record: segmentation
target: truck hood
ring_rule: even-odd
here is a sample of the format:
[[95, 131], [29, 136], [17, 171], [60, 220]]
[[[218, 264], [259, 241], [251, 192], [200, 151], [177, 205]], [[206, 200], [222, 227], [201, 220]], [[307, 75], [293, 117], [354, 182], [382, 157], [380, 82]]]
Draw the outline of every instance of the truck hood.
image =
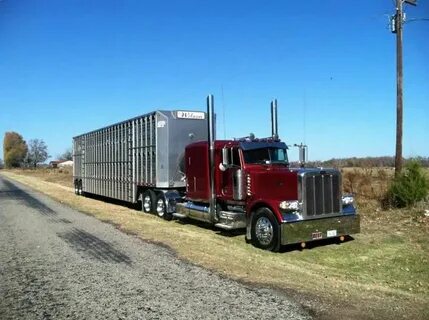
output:
[[253, 197], [259, 199], [267, 199], [283, 201], [284, 200], [298, 200], [298, 176], [299, 170], [292, 169], [279, 165], [253, 165], [246, 168], [246, 171], [251, 182], [250, 190]]

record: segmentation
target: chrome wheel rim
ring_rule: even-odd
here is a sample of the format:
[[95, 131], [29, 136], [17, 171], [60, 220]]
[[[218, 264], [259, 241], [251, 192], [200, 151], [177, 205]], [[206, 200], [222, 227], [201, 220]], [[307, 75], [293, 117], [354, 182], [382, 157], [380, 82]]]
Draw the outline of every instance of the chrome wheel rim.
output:
[[143, 200], [143, 207], [145, 212], [149, 212], [151, 207], [151, 203], [150, 196], [145, 196]]
[[156, 212], [157, 210], [157, 215], [161, 217], [164, 215], [165, 211], [165, 205], [163, 199], [158, 199], [157, 203]]
[[267, 245], [270, 244], [273, 238], [273, 227], [271, 222], [268, 218], [264, 217], [262, 217], [257, 220], [255, 227], [256, 238], [257, 238], [259, 243], [263, 245]]

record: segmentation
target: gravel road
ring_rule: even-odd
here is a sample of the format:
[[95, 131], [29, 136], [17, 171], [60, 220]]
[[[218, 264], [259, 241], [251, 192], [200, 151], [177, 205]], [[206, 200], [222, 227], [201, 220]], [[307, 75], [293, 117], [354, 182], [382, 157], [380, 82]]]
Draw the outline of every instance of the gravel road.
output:
[[291, 301], [281, 293], [267, 289], [255, 288], [241, 284], [180, 260], [170, 250], [154, 244], [147, 243], [133, 236], [127, 235], [107, 224], [67, 207], [20, 184], [0, 176], [0, 319], [212, 319], [238, 318], [243, 319], [310, 319], [309, 315], [297, 304]]

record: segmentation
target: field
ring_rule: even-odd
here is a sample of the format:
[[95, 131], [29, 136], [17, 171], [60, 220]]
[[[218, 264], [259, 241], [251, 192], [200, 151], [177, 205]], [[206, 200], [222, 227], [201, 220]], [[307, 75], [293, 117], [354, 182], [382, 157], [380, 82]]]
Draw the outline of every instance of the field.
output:
[[321, 319], [429, 319], [429, 218], [424, 214], [429, 208], [427, 203], [408, 210], [382, 210], [379, 201], [392, 176], [390, 169], [344, 169], [344, 189], [356, 193], [362, 221], [362, 233], [343, 243], [323, 242], [302, 250], [297, 246], [284, 248], [282, 253], [272, 253], [259, 250], [245, 243], [243, 233], [224, 233], [205, 225], [175, 221], [167, 222], [150, 215], [145, 215], [134, 209], [93, 199], [74, 196], [70, 170], [32, 170], [0, 171], [0, 173], [32, 187], [63, 203], [114, 225], [125, 232], [136, 235], [144, 240], [160, 243], [169, 247], [182, 258], [243, 282], [272, 287], [285, 292], [300, 302]]

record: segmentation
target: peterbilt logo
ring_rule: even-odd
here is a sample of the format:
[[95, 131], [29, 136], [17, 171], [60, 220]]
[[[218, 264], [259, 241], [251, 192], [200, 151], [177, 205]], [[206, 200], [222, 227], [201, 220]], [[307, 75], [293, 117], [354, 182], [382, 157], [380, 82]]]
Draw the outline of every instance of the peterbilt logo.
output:
[[204, 120], [205, 118], [205, 114], [202, 112], [181, 111], [180, 111], [177, 111], [177, 118], [188, 119], [193, 119]]

